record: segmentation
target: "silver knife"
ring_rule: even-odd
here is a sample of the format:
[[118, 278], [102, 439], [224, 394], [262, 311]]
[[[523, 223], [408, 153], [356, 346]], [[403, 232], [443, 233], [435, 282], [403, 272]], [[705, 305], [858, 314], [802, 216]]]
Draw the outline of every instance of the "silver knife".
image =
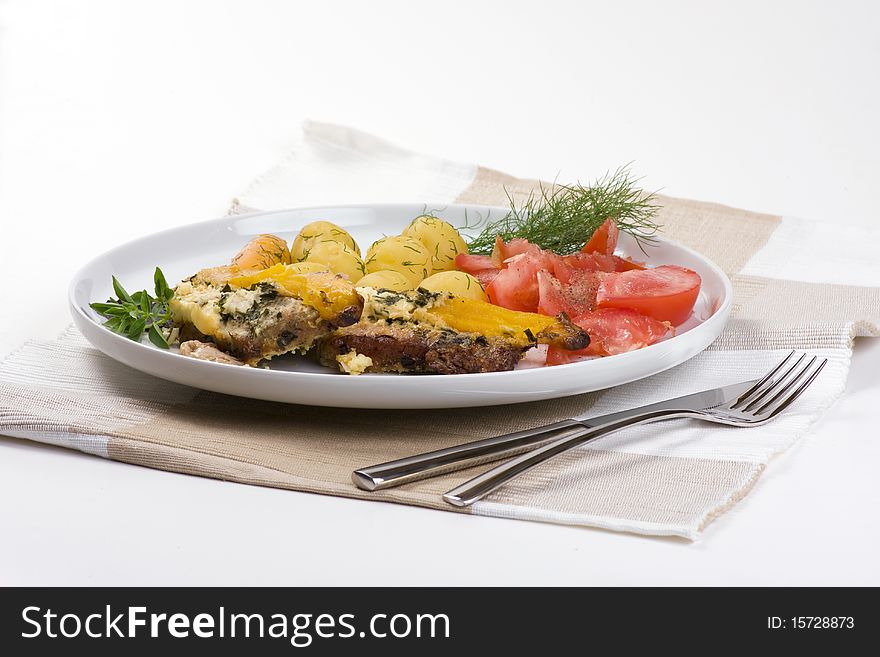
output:
[[756, 379], [687, 395], [631, 409], [598, 416], [582, 415], [536, 428], [488, 438], [358, 469], [352, 472], [352, 482], [361, 489], [372, 491], [388, 488], [520, 454], [561, 438], [572, 435], [580, 430], [659, 410], [693, 410], [709, 408], [745, 392], [761, 380]]

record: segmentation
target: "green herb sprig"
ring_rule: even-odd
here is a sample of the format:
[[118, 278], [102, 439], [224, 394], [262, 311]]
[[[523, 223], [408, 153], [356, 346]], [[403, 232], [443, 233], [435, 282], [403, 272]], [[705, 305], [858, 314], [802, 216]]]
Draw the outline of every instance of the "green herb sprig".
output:
[[171, 314], [169, 303], [174, 295], [161, 270], [157, 267], [154, 274], [155, 297], [144, 290], [129, 294], [114, 275], [112, 279], [113, 285], [117, 298], [111, 298], [105, 303], [91, 303], [90, 307], [105, 318], [104, 326], [115, 332], [138, 342], [145, 330], [151, 342], [160, 348], [169, 349], [168, 341], [162, 329], [171, 327]]
[[653, 242], [659, 227], [654, 220], [657, 210], [654, 193], [646, 193], [637, 186], [640, 179], [633, 177], [628, 165], [607, 174], [587, 187], [579, 183], [571, 185], [555, 184], [548, 188], [541, 186], [521, 204], [516, 204], [509, 194], [510, 212], [500, 219], [480, 222], [473, 226], [466, 226], [463, 230], [480, 229], [479, 233], [468, 242], [469, 252], [476, 254], [491, 254], [498, 234], [506, 241], [516, 238], [524, 238], [541, 247], [562, 254], [569, 254], [580, 250], [597, 228], [608, 218], [613, 218], [620, 230], [631, 234], [640, 242]]

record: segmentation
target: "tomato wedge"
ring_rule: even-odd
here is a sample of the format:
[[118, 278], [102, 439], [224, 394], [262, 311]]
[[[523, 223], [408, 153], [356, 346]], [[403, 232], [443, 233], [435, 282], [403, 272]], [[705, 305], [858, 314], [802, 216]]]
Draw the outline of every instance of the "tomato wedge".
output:
[[468, 272], [478, 280], [484, 289], [495, 279], [502, 270], [500, 269], [493, 268], [489, 269], [481, 269]]
[[594, 310], [597, 291], [601, 278], [601, 274], [574, 270], [569, 280], [564, 284], [556, 277], [545, 269], [537, 273], [539, 299], [537, 311], [542, 314], [555, 316], [564, 311], [570, 317], [579, 316]]
[[481, 270], [494, 268], [491, 257], [489, 256], [465, 254], [460, 252], [455, 259], [455, 264], [456, 268], [467, 273], [472, 273]]
[[565, 295], [564, 288], [558, 279], [547, 271], [539, 271], [537, 275], [539, 295], [539, 300], [537, 311], [544, 315], [555, 316], [562, 312], [568, 312], [568, 305]]
[[665, 335], [671, 328], [669, 323], [656, 320], [629, 309], [608, 308], [602, 309], [573, 318], [574, 323], [587, 331], [591, 340], [589, 347], [583, 350], [571, 351], [551, 347], [548, 351], [547, 364], [555, 365], [578, 361], [586, 356], [603, 356], [614, 355], [638, 349], [653, 344]]
[[644, 266], [628, 259], [613, 255], [609, 255], [597, 253], [577, 253], [572, 255], [562, 256], [561, 261], [562, 265], [576, 269], [587, 271], [620, 272], [627, 271], [633, 269], [644, 269]]
[[515, 238], [506, 244], [500, 235], [496, 235], [491, 261], [495, 267], [503, 268], [505, 261], [515, 256], [520, 255], [525, 253], [540, 254], [544, 252], [541, 248], [525, 239], [521, 238]]
[[582, 253], [596, 253], [612, 255], [617, 245], [619, 234], [619, 230], [614, 219], [608, 218], [596, 229], [588, 241], [581, 250]]
[[596, 304], [598, 308], [621, 308], [632, 309], [656, 320], [669, 322], [674, 325], [680, 324], [686, 320], [692, 311], [700, 290], [701, 280], [697, 273], [687, 268], [670, 265], [663, 265], [655, 268], [620, 272], [607, 274], [599, 285]]
[[559, 256], [551, 252], [535, 248], [535, 251], [530, 251], [511, 257], [505, 261], [505, 267], [485, 288], [491, 302], [511, 310], [536, 312], [539, 304], [539, 288], [537, 274], [543, 270], [552, 270]]
[[499, 273], [485, 288], [491, 302], [510, 310], [533, 312], [537, 310], [539, 299], [537, 273], [541, 268], [541, 262], [527, 254], [522, 254], [507, 261], [507, 267], [499, 271]]

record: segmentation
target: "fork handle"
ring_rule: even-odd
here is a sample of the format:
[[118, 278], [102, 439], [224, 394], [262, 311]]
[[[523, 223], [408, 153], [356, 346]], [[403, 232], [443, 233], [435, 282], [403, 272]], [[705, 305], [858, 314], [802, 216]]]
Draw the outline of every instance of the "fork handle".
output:
[[493, 468], [449, 491], [443, 495], [444, 500], [455, 506], [466, 507], [490, 493], [517, 476], [560, 454], [573, 448], [631, 426], [679, 417], [692, 417], [693, 413], [680, 410], [659, 410], [631, 416], [592, 427], [576, 428], [560, 438]]
[[552, 440], [567, 436], [583, 428], [584, 424], [572, 419], [568, 419], [540, 427], [485, 439], [383, 463], [355, 470], [352, 474], [352, 483], [365, 490], [379, 490], [423, 479], [516, 455]]

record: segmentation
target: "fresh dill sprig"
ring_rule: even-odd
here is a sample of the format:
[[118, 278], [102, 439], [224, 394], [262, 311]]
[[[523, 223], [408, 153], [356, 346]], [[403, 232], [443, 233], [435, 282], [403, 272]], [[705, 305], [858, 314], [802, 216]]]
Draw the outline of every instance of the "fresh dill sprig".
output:
[[619, 229], [632, 234], [640, 243], [654, 241], [659, 226], [654, 220], [657, 210], [654, 193], [647, 193], [636, 186], [640, 179], [633, 178], [628, 165], [607, 174], [587, 187], [579, 183], [571, 185], [555, 184], [548, 188], [541, 186], [521, 204], [517, 205], [509, 194], [510, 211], [504, 217], [469, 227], [479, 229], [480, 233], [468, 241], [469, 252], [476, 254], [491, 254], [497, 234], [506, 241], [516, 238], [523, 238], [543, 248], [562, 254], [569, 254], [580, 250], [597, 228], [608, 218], [614, 219]]
[[91, 303], [90, 307], [105, 318], [104, 327], [138, 342], [142, 335], [146, 331], [151, 342], [157, 346], [166, 349], [170, 347], [164, 329], [169, 329], [171, 324], [171, 314], [169, 303], [174, 294], [161, 271], [157, 266], [154, 275], [155, 298], [145, 290], [129, 294], [114, 275], [112, 279], [113, 287], [118, 299], [111, 298], [105, 303]]

